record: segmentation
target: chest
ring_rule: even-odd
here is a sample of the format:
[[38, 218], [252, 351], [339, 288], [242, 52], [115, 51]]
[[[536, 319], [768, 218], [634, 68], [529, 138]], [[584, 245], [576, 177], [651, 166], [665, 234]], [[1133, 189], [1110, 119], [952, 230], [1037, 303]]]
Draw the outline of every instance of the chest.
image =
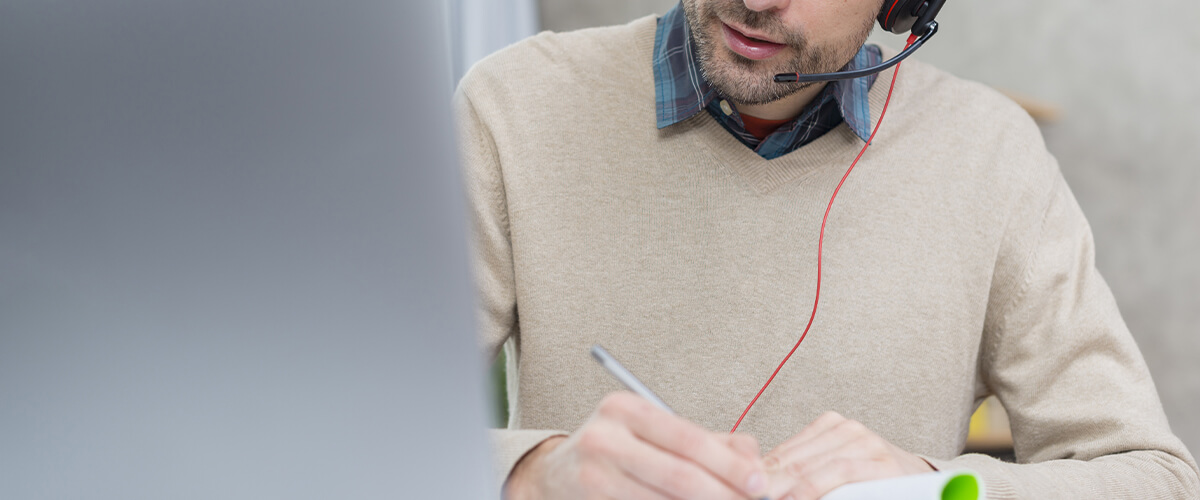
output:
[[[803, 331], [812, 313], [817, 281], [817, 255], [822, 218], [831, 192], [845, 167], [818, 170], [767, 194], [752, 190], [735, 171], [698, 153], [670, 167], [630, 158], [564, 174], [532, 191], [510, 188], [510, 224], [517, 291], [523, 388], [550, 394], [572, 393], [569, 403], [538, 416], [560, 422], [581, 422], [603, 394], [619, 388], [587, 360], [586, 351], [594, 342], [607, 346], [680, 412], [715, 429], [727, 428]], [[822, 248], [821, 301], [808, 338], [756, 408], [766, 420], [746, 422], [765, 441], [782, 439], [825, 410], [838, 410], [900, 440], [913, 435], [912, 427], [940, 422], [938, 433], [956, 433], [972, 410], [976, 357], [995, 259], [997, 230], [991, 222], [961, 215], [978, 211], [969, 195], [938, 198], [918, 174], [906, 177], [887, 172], [887, 164], [866, 164], [844, 187], [828, 219]], [[894, 408], [913, 408], [907, 415], [895, 415]]]

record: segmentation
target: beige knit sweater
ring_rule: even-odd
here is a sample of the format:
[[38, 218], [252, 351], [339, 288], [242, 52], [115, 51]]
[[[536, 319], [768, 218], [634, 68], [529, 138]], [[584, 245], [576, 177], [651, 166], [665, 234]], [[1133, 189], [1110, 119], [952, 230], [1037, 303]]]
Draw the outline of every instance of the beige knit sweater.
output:
[[[889, 113], [877, 137], [837, 199], [828, 222], [820, 309], [808, 338], [741, 425], [769, 450], [827, 410], [835, 410], [943, 469], [968, 467], [982, 473], [993, 499], [1199, 498], [1196, 462], [1168, 426], [1147, 367], [1094, 263], [1091, 231], [1035, 125], [1019, 107], [985, 87], [912, 60], [903, 64]], [[511, 416], [507, 430], [494, 431], [498, 475], [505, 476], [519, 457], [547, 436], [570, 432], [580, 426], [604, 395], [621, 387], [588, 357], [591, 344], [603, 344], [681, 414], [712, 430], [727, 430], [804, 328], [813, 301], [818, 228], [831, 191], [863, 143], [844, 124], [790, 155], [768, 162], [743, 145], [705, 113], [658, 131], [651, 57], [656, 20], [649, 16], [623, 26], [535, 36], [478, 63], [462, 81], [457, 100], [474, 233], [483, 341], [490, 355], [507, 346]], [[1018, 465], [961, 453], [973, 409], [991, 393], [1009, 410]], [[882, 73], [869, 95], [873, 120], [877, 120], [892, 76]]]

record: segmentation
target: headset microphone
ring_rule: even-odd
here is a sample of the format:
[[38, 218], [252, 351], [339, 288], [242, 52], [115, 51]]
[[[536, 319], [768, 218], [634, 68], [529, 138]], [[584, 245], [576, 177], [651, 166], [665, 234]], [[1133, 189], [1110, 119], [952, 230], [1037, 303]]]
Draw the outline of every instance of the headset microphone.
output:
[[912, 36], [908, 45], [903, 51], [894, 57], [878, 65], [853, 71], [815, 74], [783, 73], [774, 76], [774, 81], [779, 83], [812, 82], [851, 79], [866, 76], [883, 71], [899, 63], [917, 50], [937, 32], [938, 24], [934, 19], [940, 11], [946, 0], [885, 0], [877, 19], [881, 27], [893, 33], [902, 34], [911, 30]]

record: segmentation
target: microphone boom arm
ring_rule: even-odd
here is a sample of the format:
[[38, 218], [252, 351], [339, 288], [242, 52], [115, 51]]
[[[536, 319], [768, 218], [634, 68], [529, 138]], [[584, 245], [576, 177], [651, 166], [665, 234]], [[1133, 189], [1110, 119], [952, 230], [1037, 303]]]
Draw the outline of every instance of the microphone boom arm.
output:
[[881, 72], [897, 64], [912, 54], [937, 33], [938, 27], [937, 21], [929, 22], [926, 32], [904, 50], [892, 58], [878, 65], [854, 71], [814, 74], [787, 73], [775, 74], [774, 81], [778, 83], [807, 82], [814, 82], [851, 79], [858, 78]]

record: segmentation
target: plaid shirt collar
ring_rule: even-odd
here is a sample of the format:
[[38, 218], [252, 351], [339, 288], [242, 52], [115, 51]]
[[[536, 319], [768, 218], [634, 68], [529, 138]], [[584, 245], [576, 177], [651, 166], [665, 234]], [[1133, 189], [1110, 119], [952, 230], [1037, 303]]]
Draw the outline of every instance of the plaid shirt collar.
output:
[[[871, 124], [868, 99], [868, 93], [876, 75], [850, 80], [833, 81], [793, 120], [785, 124], [761, 141], [745, 130], [741, 117], [729, 102], [725, 101], [701, 74], [689, 26], [679, 3], [673, 8], [658, 19], [653, 64], [655, 80], [657, 127], [661, 129], [685, 120], [705, 109], [724, 127], [742, 142], [766, 159], [773, 159], [786, 154], [814, 140], [844, 121], [864, 142], [869, 138]], [[876, 64], [882, 60], [878, 47], [865, 44], [843, 70], [851, 70]]]

